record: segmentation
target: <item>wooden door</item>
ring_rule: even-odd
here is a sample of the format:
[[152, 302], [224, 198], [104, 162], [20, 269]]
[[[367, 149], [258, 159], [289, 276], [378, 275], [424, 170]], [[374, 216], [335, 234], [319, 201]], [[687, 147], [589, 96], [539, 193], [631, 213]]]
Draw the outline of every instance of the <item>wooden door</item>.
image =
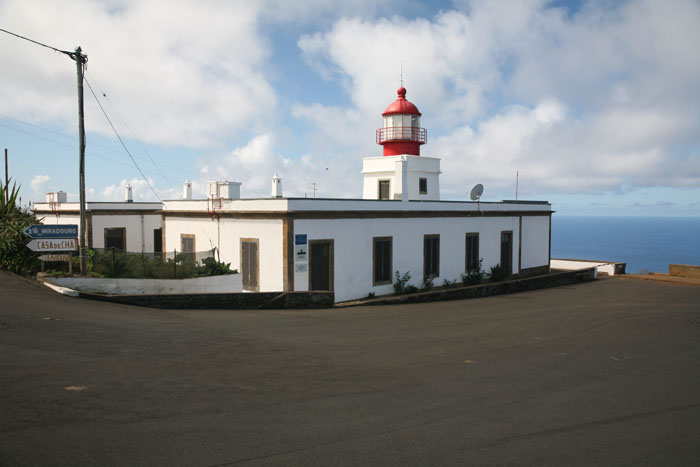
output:
[[314, 240], [309, 242], [309, 291], [333, 291], [333, 240]]
[[241, 239], [241, 269], [243, 290], [259, 291], [259, 264], [258, 239]]

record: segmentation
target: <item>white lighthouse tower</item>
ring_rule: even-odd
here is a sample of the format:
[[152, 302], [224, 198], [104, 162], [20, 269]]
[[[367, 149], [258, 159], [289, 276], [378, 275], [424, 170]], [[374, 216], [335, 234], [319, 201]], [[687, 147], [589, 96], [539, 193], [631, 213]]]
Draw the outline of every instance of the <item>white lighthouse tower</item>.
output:
[[364, 158], [362, 173], [364, 177], [363, 199], [405, 200], [440, 200], [439, 187], [440, 159], [420, 156], [420, 146], [427, 142], [427, 130], [420, 127], [421, 114], [416, 106], [405, 98], [407, 90], [402, 86], [397, 90], [398, 97], [383, 113], [383, 127], [376, 131], [376, 142], [383, 146], [383, 156]]

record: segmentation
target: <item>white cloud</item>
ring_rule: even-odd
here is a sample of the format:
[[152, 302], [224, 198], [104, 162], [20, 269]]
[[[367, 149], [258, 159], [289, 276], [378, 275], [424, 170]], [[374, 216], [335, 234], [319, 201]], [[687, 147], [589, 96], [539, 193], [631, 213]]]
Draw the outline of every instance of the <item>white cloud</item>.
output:
[[[440, 12], [434, 19], [341, 19], [328, 31], [303, 36], [298, 42], [307, 63], [326, 78], [340, 81], [351, 98], [352, 107], [340, 108], [311, 104], [297, 106], [294, 114], [314, 124], [328, 151], [344, 151], [343, 128], [358, 128], [358, 138], [372, 141], [370, 126], [380, 126], [379, 113], [391, 102], [397, 83], [398, 60], [403, 59], [409, 98], [423, 111], [423, 126], [428, 128], [429, 142], [421, 153], [443, 158], [442, 195], [461, 198], [475, 182], [487, 183], [492, 196], [512, 197], [516, 171], [520, 171], [521, 187], [533, 193], [614, 191], [626, 186], [700, 186], [700, 87], [700, 50], [694, 44], [700, 43], [700, 4], [688, 0], [662, 4], [649, 0], [616, 4], [585, 2], [577, 13], [569, 16], [563, 9], [548, 8], [546, 2], [465, 2], [464, 11]], [[355, 156], [358, 165], [363, 154]]]
[[[0, 3], [0, 22], [9, 24], [19, 33], [70, 51], [79, 43], [89, 58], [87, 76], [98, 94], [103, 91], [143, 142], [201, 147], [214, 145], [236, 133], [260, 128], [274, 107], [277, 97], [262, 71], [271, 46], [258, 32], [259, 7], [252, 2], [209, 1], [193, 4], [186, 1], [140, 1], [98, 2], [86, 0], [69, 0], [58, 2], [29, 2], [10, 0]], [[0, 112], [30, 121], [63, 122], [72, 129], [75, 119], [75, 67], [68, 57], [7, 36], [0, 47], [0, 62], [5, 63], [0, 90]], [[86, 86], [85, 91], [86, 113], [90, 121], [89, 130], [112, 134]], [[121, 123], [106, 101], [105, 106], [117, 125]]]
[[29, 184], [37, 197], [46, 193], [49, 184], [51, 180], [51, 177], [46, 175], [36, 175]]
[[[282, 179], [284, 197], [313, 197], [313, 184], [316, 183], [317, 197], [344, 197], [355, 196], [358, 191], [354, 185], [349, 192], [345, 180], [347, 176], [347, 165], [336, 160], [330, 163], [326, 160], [317, 159], [308, 154], [293, 160], [276, 152], [276, 140], [271, 134], [265, 133], [252, 138], [245, 146], [234, 149], [228, 154], [201, 161], [201, 178], [198, 185], [193, 185], [194, 196], [204, 197], [206, 181], [218, 180], [238, 181], [242, 182], [241, 193], [242, 198], [270, 197], [271, 193], [271, 179], [276, 172]], [[356, 171], [359, 177], [359, 167], [350, 170]]]
[[[144, 201], [157, 201], [156, 196], [151, 189], [151, 186], [155, 187], [154, 179], [149, 178], [147, 183], [145, 179], [135, 178], [130, 180], [122, 179], [119, 184], [110, 185], [104, 188], [100, 193], [99, 199], [92, 199], [95, 193], [95, 189], [88, 189], [86, 195], [89, 201], [116, 201], [121, 202], [125, 201], [125, 197], [127, 185], [132, 187], [132, 192], [133, 200], [137, 202]], [[156, 189], [156, 192], [161, 199], [179, 199], [182, 193], [174, 187], [167, 189]]]

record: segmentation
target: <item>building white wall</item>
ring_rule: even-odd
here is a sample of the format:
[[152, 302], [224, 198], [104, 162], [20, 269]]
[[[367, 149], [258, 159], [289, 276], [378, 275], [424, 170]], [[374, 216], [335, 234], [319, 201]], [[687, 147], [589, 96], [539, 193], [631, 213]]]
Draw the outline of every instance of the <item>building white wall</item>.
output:
[[[307, 240], [334, 239], [334, 287], [337, 302], [366, 296], [371, 292], [379, 295], [393, 292], [393, 285], [372, 286], [372, 243], [374, 237], [393, 237], [393, 251], [392, 270], [402, 274], [409, 271], [411, 275], [410, 283], [420, 288], [423, 280], [423, 242], [425, 234], [440, 234], [440, 276], [434, 279], [434, 285], [441, 285], [444, 280], [459, 280], [465, 271], [465, 233], [479, 232], [479, 253], [486, 271], [500, 262], [500, 235], [502, 231], [513, 230], [513, 273], [518, 273], [518, 251], [519, 217], [492, 217], [444, 218], [355, 219], [303, 219], [294, 221], [294, 235], [307, 234]], [[295, 290], [305, 291], [309, 288], [308, 272], [295, 272], [294, 280]], [[548, 260], [548, 250], [542, 253], [544, 259], [532, 259], [540, 265], [546, 265]]]
[[[162, 227], [162, 214], [141, 214], [137, 212], [130, 212], [124, 209], [124, 215], [88, 213], [92, 223], [92, 248], [104, 248], [104, 228], [126, 228], [126, 250], [132, 252], [154, 252], [154, 230]], [[61, 224], [76, 224], [80, 230], [80, 216], [75, 214], [64, 214], [59, 211], [55, 213], [38, 213], [37, 218], [44, 224], [50, 225]]]
[[130, 252], [154, 252], [154, 230], [161, 228], [162, 218], [160, 214], [147, 214], [131, 213], [123, 215], [92, 215], [92, 244], [93, 248], [104, 248], [104, 230], [107, 228], [126, 228], [126, 250]]
[[548, 265], [549, 257], [549, 248], [550, 222], [551, 218], [548, 216], [524, 216], [522, 223], [522, 240], [521, 267], [522, 269]]
[[258, 238], [259, 270], [259, 291], [283, 291], [283, 235], [282, 220], [276, 219], [233, 219], [229, 218], [215, 219], [208, 217], [191, 218], [187, 217], [165, 217], [165, 236], [164, 251], [171, 252], [175, 249], [180, 250], [180, 234], [190, 234], [195, 236], [195, 250], [200, 251], [208, 250], [214, 247], [219, 249], [221, 261], [231, 264], [231, 268], [241, 272], [240, 243], [241, 238]]
[[[400, 199], [404, 190], [401, 171], [401, 163], [406, 163], [407, 169], [408, 200], [431, 200], [435, 201], [440, 199], [439, 179], [440, 169], [440, 159], [421, 156], [402, 155], [398, 156], [369, 157], [363, 159], [363, 166], [362, 173], [364, 178], [363, 187], [363, 199], [378, 199], [378, 180], [390, 180], [390, 199]], [[419, 190], [419, 178], [427, 178], [428, 194], [421, 194]]]

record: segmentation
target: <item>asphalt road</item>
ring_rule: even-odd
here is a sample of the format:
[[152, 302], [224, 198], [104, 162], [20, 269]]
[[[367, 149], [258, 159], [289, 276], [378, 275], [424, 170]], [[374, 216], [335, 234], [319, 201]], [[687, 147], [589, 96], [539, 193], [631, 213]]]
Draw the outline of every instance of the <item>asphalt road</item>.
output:
[[306, 311], [169, 311], [123, 306], [65, 297], [5, 273], [0, 273], [0, 465], [97, 465], [278, 466], [574, 465], [687, 466], [700, 464], [700, 287], [617, 279], [499, 297], [414, 305]]

